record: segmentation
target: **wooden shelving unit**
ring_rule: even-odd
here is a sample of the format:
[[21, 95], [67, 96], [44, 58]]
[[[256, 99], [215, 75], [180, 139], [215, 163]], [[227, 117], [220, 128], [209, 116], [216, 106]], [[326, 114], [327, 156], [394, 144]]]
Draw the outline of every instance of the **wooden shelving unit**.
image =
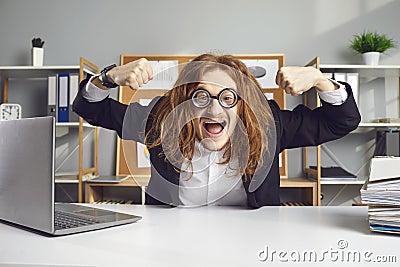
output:
[[[318, 205], [317, 182], [309, 179], [307, 178], [289, 178], [287, 179], [281, 179], [280, 186], [282, 188], [301, 188], [302, 190], [302, 205], [311, 205], [315, 206]], [[295, 206], [299, 205], [299, 203], [295, 204], [292, 205]]]
[[122, 182], [114, 184], [106, 183], [93, 183], [89, 181], [85, 183], [85, 202], [89, 203], [93, 203], [104, 199], [104, 190], [109, 187], [115, 187], [113, 188], [124, 187], [140, 187], [142, 192], [141, 197], [142, 204], [146, 203], [145, 202], [145, 188], [148, 184], [150, 176], [146, 175], [134, 175], [136, 176], [131, 176], [126, 180]]
[[[79, 149], [78, 172], [78, 201], [81, 202], [83, 201], [83, 176], [93, 174], [94, 176], [98, 176], [98, 143], [99, 130], [96, 126], [94, 132], [95, 137], [94, 154], [94, 165], [92, 168], [84, 169], [83, 164], [83, 145], [84, 125], [84, 121], [82, 117], [79, 117]], [[96, 74], [99, 73], [98, 67], [86, 59], [81, 57], [80, 60], [80, 64], [79, 81], [81, 82], [85, 77], [85, 70], [88, 69], [92, 70], [92, 73]]]
[[[320, 58], [316, 57], [305, 66], [313, 66], [321, 70], [322, 73], [329, 74], [343, 74], [347, 75], [349, 73], [358, 75], [357, 88], [353, 88], [356, 92], [355, 96], [358, 104], [362, 119], [357, 129], [350, 134], [369, 134], [373, 131], [377, 130], [400, 129], [400, 123], [381, 123], [374, 122], [375, 119], [388, 118], [400, 118], [400, 93], [399, 89], [400, 85], [400, 65], [379, 65], [375, 66], [367, 65], [325, 64], [320, 64]], [[308, 161], [308, 148], [305, 148], [305, 164], [304, 168], [307, 175], [315, 178], [317, 182], [318, 196], [322, 194], [327, 190], [336, 186], [340, 188], [334, 195], [328, 204], [338, 199], [340, 194], [346, 190], [356, 190], [358, 194], [360, 188], [365, 182], [367, 178], [365, 175], [357, 175], [357, 180], [345, 180], [341, 179], [335, 180], [321, 180], [321, 145], [315, 148], [316, 154], [316, 160], [317, 170], [310, 169], [307, 165]], [[304, 96], [304, 104], [315, 107], [320, 105], [319, 97], [316, 97], [316, 102], [310, 103], [306, 93]], [[369, 166], [368, 162], [362, 162], [362, 166]], [[337, 164], [342, 168], [346, 169], [345, 165]], [[325, 144], [323, 146], [324, 150], [326, 150]], [[321, 204], [320, 197], [319, 204]]]
[[[91, 175], [98, 175], [98, 128], [87, 123], [81, 118], [79, 118], [79, 122], [57, 123], [56, 124], [57, 129], [61, 128], [78, 127], [79, 129], [79, 154], [78, 165], [79, 167], [77, 171], [78, 177], [70, 180], [56, 180], [56, 183], [78, 183], [78, 202], [82, 202], [83, 198], [83, 182]], [[59, 73], [79, 73], [79, 81], [83, 80], [86, 73], [93, 74], [98, 73], [98, 67], [89, 61], [83, 58], [80, 58], [80, 65], [75, 65], [69, 66], [67, 65], [51, 66], [0, 66], [0, 74], [3, 84], [3, 103], [7, 103], [10, 101], [9, 96], [9, 90], [12, 90], [9, 85], [9, 80], [24, 79], [45, 79], [52, 75], [56, 75]], [[85, 170], [83, 167], [83, 134], [85, 128], [94, 129], [95, 138], [95, 152], [94, 150], [95, 159], [94, 166]], [[47, 114], [43, 114], [45, 117]]]

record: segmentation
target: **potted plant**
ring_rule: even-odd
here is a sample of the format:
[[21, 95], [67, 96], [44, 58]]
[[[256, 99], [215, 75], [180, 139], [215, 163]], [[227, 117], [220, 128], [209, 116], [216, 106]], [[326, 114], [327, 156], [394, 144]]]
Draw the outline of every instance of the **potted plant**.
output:
[[384, 34], [379, 34], [376, 32], [371, 32], [365, 31], [360, 34], [355, 34], [353, 40], [351, 41], [350, 48], [356, 52], [362, 55], [365, 63], [369, 65], [378, 65], [380, 54], [383, 53], [389, 49], [398, 47], [393, 40], [394, 39], [389, 38]]

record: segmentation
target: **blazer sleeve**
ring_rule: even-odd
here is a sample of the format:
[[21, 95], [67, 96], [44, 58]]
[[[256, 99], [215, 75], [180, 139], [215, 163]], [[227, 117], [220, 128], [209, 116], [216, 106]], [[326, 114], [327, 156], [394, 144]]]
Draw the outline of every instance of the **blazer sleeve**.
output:
[[146, 123], [150, 113], [159, 98], [155, 98], [148, 106], [143, 106], [138, 103], [132, 103], [128, 105], [123, 104], [109, 97], [99, 102], [89, 102], [83, 97], [82, 92], [90, 78], [87, 78], [81, 82], [78, 93], [73, 103], [73, 109], [77, 114], [85, 119], [89, 123], [93, 125], [116, 131], [119, 137], [124, 139], [137, 141], [142, 143], [143, 141]]
[[312, 110], [304, 105], [300, 105], [291, 111], [287, 110], [280, 110], [276, 103], [271, 106], [275, 117], [277, 133], [280, 151], [284, 149], [308, 146], [314, 146], [343, 137], [358, 127], [361, 117], [354, 99], [350, 85], [344, 82], [348, 96], [347, 100], [342, 105], [332, 105], [321, 100], [322, 104], [321, 106]]

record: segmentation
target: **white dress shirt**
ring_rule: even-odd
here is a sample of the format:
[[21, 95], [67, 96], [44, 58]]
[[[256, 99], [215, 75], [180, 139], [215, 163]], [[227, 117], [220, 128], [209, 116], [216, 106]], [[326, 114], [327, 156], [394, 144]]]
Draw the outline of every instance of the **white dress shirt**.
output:
[[[181, 205], [188, 206], [217, 205], [247, 205], [247, 196], [242, 181], [242, 175], [237, 172], [238, 162], [234, 161], [228, 164], [223, 165], [218, 163], [223, 161], [223, 157], [224, 151], [212, 151], [203, 147], [201, 143], [196, 140], [194, 154], [191, 167], [187, 159], [182, 166], [182, 171], [180, 175], [179, 194]], [[330, 80], [340, 87], [337, 90], [326, 92], [317, 91], [321, 99], [333, 105], [339, 105], [345, 102], [348, 96], [345, 86], [333, 80]], [[87, 84], [82, 93], [84, 98], [90, 102], [98, 102], [103, 100], [109, 96], [111, 90], [104, 90], [97, 87], [91, 82], [95, 75]]]
[[194, 154], [190, 164], [189, 160], [184, 161], [181, 168], [179, 188], [179, 198], [182, 205], [187, 206], [218, 205], [235, 205], [247, 206], [247, 196], [242, 181], [242, 176], [238, 170], [238, 161], [233, 161], [227, 164], [222, 165], [217, 163], [224, 162], [223, 158], [224, 150], [217, 151], [209, 150], [202, 145], [198, 140], [196, 140]]

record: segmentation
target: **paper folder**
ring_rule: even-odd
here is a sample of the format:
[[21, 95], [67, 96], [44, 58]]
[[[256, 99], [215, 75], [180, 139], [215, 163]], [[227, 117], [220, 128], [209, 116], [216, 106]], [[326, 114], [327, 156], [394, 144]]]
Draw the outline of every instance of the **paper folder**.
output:
[[58, 115], [57, 113], [58, 122], [68, 122], [69, 120], [69, 115], [68, 117], [69, 109], [69, 74], [58, 74]]

